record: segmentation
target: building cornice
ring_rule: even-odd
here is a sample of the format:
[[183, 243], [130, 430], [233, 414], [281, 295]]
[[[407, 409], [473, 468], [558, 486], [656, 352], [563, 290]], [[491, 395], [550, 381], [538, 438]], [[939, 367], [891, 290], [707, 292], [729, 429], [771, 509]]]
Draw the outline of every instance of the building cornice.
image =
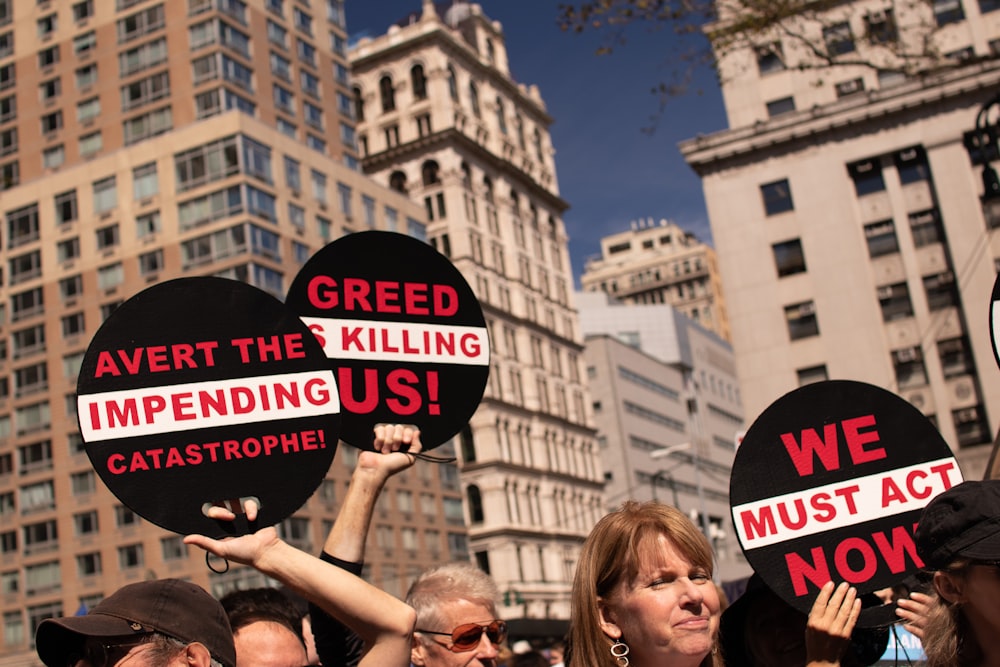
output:
[[474, 154], [482, 162], [487, 163], [499, 173], [503, 174], [520, 185], [523, 190], [544, 201], [549, 208], [561, 215], [571, 206], [566, 201], [542, 186], [528, 173], [509, 161], [498, 156], [463, 133], [452, 127], [419, 138], [364, 157], [362, 163], [364, 172], [369, 175], [394, 168], [405, 162], [422, 158], [430, 151], [446, 148], [459, 150]]
[[692, 169], [701, 176], [740, 162], [759, 160], [761, 151], [780, 152], [794, 150], [803, 145], [816, 145], [828, 140], [830, 134], [854, 130], [868, 131], [875, 120], [899, 117], [930, 106], [957, 102], [969, 96], [971, 104], [977, 106], [1000, 85], [1000, 60], [992, 60], [913, 79], [894, 87], [871, 91], [866, 94], [847, 97], [830, 104], [822, 105], [739, 128], [729, 129], [683, 141], [679, 145], [680, 151]]

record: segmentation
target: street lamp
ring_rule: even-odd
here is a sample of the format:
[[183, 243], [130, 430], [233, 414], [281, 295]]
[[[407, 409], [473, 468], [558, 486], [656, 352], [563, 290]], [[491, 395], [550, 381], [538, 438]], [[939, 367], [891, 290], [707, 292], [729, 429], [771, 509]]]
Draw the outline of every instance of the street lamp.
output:
[[[671, 471], [683, 462], [679, 462], [669, 468], [658, 470], [651, 478], [651, 492], [653, 501], [657, 501], [657, 494], [656, 490], [659, 480], [664, 478], [668, 479], [672, 493], [673, 503], [674, 507], [679, 507], [679, 502], [675, 479], [674, 481]], [[664, 458], [676, 451], [688, 449], [692, 446], [690, 442], [685, 442], [664, 448], [653, 450], [650, 454], [650, 458], [656, 460]]]
[[[690, 457], [695, 473], [695, 481], [699, 505], [700, 527], [704, 535], [711, 543], [711, 534], [704, 496], [699, 459], [697, 453]], [[659, 459], [668, 456], [674, 452], [689, 449], [692, 445], [691, 441], [656, 450], [650, 452], [650, 458]], [[658, 477], [672, 469], [662, 470], [655, 474], [652, 479], [655, 500], [655, 484]], [[671, 484], [674, 494], [674, 505], [677, 506], [676, 486], [673, 482], [673, 478], [671, 475]]]
[[976, 117], [975, 129], [964, 134], [963, 142], [973, 164], [983, 164], [982, 178], [983, 184], [983, 193], [981, 197], [981, 205], [988, 229], [1000, 227], [1000, 179], [990, 162], [1000, 159], [998, 147], [998, 124], [989, 122], [989, 111], [995, 107], [1000, 108], [1000, 95], [999, 93], [981, 107]]

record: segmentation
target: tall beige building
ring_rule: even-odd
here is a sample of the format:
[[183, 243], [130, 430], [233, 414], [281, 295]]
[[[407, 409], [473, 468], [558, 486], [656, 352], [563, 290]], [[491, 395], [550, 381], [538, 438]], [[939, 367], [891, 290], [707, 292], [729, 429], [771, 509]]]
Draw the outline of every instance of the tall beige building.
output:
[[685, 159], [701, 175], [727, 300], [739, 376], [748, 421], [784, 393], [804, 383], [827, 378], [863, 380], [898, 393], [933, 420], [962, 463], [966, 476], [980, 476], [1000, 419], [1000, 375], [993, 357], [988, 320], [990, 297], [1000, 258], [1000, 241], [980, 210], [981, 178], [963, 144], [963, 134], [975, 126], [977, 111], [1000, 88], [1000, 66], [986, 57], [997, 52], [1000, 12], [996, 2], [969, 0], [892, 7], [877, 0], [861, 0], [831, 9], [824, 30], [813, 24], [811, 38], [848, 57], [879, 59], [874, 47], [854, 37], [867, 34], [873, 41], [903, 39], [896, 26], [916, 26], [918, 12], [939, 28], [930, 43], [950, 66], [911, 79], [861, 64], [816, 72], [796, 67], [809, 54], [781, 36], [723, 58], [721, 67], [729, 129], [682, 143]]
[[601, 291], [629, 304], [668, 304], [726, 340], [731, 337], [715, 250], [675, 224], [663, 219], [656, 223], [651, 218], [632, 223], [632, 229], [601, 238], [601, 256], [587, 259], [580, 281], [584, 292]]
[[477, 563], [494, 577], [505, 596], [504, 618], [568, 619], [569, 588], [580, 544], [603, 510], [600, 457], [588, 415], [588, 398], [582, 375], [582, 339], [570, 297], [571, 279], [566, 230], [561, 215], [568, 205], [560, 198], [548, 126], [551, 121], [537, 88], [512, 80], [502, 28], [475, 4], [453, 1], [438, 13], [433, 2], [424, 0], [421, 10], [375, 39], [363, 39], [349, 51], [358, 111], [358, 138], [365, 172], [381, 183], [406, 194], [426, 208], [429, 240], [461, 269], [483, 306], [492, 341], [492, 365], [487, 393], [458, 446], [469, 531], [469, 547]]
[[[368, 228], [389, 229], [426, 238], [424, 207], [364, 176], [358, 169], [342, 0], [295, 2], [289, 0], [20, 2], [0, 0], [0, 230], [3, 283], [0, 304], [0, 621], [4, 630], [0, 652], [7, 664], [30, 665], [34, 630], [40, 619], [89, 607], [124, 583], [150, 577], [187, 577], [215, 592], [264, 582], [254, 571], [234, 566], [226, 575], [210, 575], [202, 553], [182, 545], [181, 538], [148, 524], [116, 501], [96, 477], [78, 433], [74, 397], [78, 369], [90, 338], [117, 305], [153, 282], [189, 275], [216, 275], [242, 279], [282, 298], [299, 267], [319, 248], [343, 234]], [[469, 558], [457, 466], [417, 465], [382, 495], [370, 535], [367, 574], [374, 583], [399, 596], [417, 571], [443, 560]], [[318, 551], [335, 515], [357, 453], [344, 445], [320, 488], [301, 510], [280, 525], [285, 538], [308, 551]]]

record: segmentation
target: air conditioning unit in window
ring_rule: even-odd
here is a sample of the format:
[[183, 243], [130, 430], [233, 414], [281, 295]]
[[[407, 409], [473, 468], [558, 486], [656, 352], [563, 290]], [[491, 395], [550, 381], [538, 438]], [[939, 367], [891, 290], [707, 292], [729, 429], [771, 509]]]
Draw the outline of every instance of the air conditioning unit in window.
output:
[[880, 300], [883, 299], [887, 299], [891, 298], [893, 294], [893, 290], [892, 286], [884, 286], [877, 289], [877, 296]]
[[887, 19], [886, 14], [884, 10], [873, 10], [867, 14], [866, 18], [869, 24], [875, 25], [885, 23]]

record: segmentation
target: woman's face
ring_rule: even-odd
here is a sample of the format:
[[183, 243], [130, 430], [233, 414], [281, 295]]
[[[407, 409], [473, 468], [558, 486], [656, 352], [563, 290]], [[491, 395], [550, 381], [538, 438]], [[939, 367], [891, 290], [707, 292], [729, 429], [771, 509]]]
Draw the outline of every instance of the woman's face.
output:
[[1000, 569], [997, 565], [973, 563], [969, 565], [963, 581], [961, 591], [964, 612], [977, 633], [983, 637], [997, 637], [1000, 633], [1000, 605], [996, 604], [1000, 596]]
[[697, 665], [712, 649], [719, 624], [720, 604], [717, 590], [706, 570], [692, 564], [680, 553], [666, 536], [657, 537], [658, 557], [646, 559], [634, 581], [620, 583], [611, 595], [601, 601], [601, 625], [606, 635], [613, 639], [620, 639], [629, 646], [629, 661], [634, 667]]

